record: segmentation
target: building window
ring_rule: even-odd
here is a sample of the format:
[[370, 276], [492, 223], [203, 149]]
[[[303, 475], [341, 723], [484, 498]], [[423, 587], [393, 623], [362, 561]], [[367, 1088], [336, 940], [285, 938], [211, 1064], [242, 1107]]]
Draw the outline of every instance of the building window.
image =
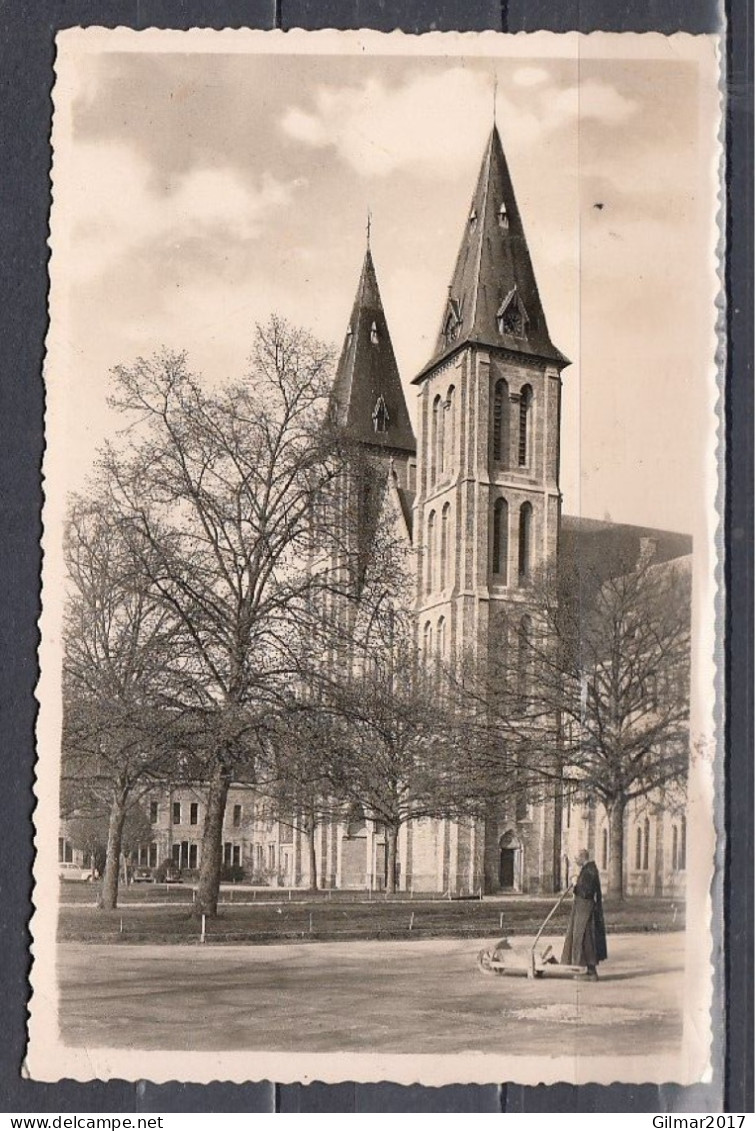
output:
[[148, 862], [149, 868], [153, 868], [157, 867], [158, 860], [157, 851], [157, 842], [153, 842], [149, 844]]
[[517, 678], [517, 689], [519, 697], [527, 694], [531, 666], [532, 628], [532, 621], [530, 615], [524, 615], [521, 620], [518, 629]]
[[473, 207], [468, 220], [470, 231], [474, 232], [477, 226], [478, 217], [477, 212], [474, 206]]
[[274, 844], [270, 844], [268, 847], [268, 866], [271, 871], [275, 870], [276, 854], [276, 849]]
[[673, 825], [672, 832], [672, 870], [679, 870], [679, 833], [677, 825]]
[[432, 656], [433, 640], [433, 630], [430, 621], [426, 622], [423, 634], [423, 659], [426, 664], [430, 662]]
[[452, 385], [448, 390], [445, 411], [446, 420], [445, 431], [446, 454], [444, 460], [444, 466], [448, 471], [452, 471], [455, 465], [455, 389]]
[[680, 824], [680, 831], [679, 862], [679, 870], [686, 870], [686, 854], [687, 850], [686, 837], [686, 819], [683, 817]]
[[438, 422], [437, 435], [437, 447], [436, 464], [438, 471], [438, 476], [443, 477], [445, 470], [445, 435], [446, 413], [446, 404], [437, 398], [438, 403], [437, 418]]
[[507, 584], [508, 574], [508, 531], [509, 521], [507, 501], [503, 498], [498, 498], [494, 504], [493, 521], [493, 540], [492, 567], [493, 573], [501, 580], [503, 584]]
[[231, 842], [225, 842], [223, 846], [223, 862], [224, 866], [230, 866], [232, 862], [232, 856], [233, 846]]
[[444, 660], [446, 649], [446, 642], [445, 619], [443, 616], [439, 618], [437, 629], [437, 653], [439, 661]]
[[519, 582], [521, 586], [529, 581], [531, 575], [532, 539], [532, 505], [528, 502], [524, 502], [520, 508], [519, 525]]
[[437, 455], [438, 451], [438, 441], [440, 425], [441, 403], [441, 399], [439, 395], [434, 400], [432, 410], [431, 431], [430, 454], [430, 481], [431, 485], [435, 484], [438, 471]]
[[643, 854], [642, 869], [647, 872], [649, 868], [649, 856], [650, 834], [650, 823], [648, 819], [645, 818], [643, 828]]
[[527, 467], [530, 462], [530, 437], [533, 393], [530, 386], [526, 384], [521, 391], [519, 405], [519, 428], [518, 451], [518, 462], [520, 467]]
[[635, 851], [635, 869], [639, 871], [641, 868], [642, 862], [643, 840], [642, 830], [640, 826], [636, 826]]
[[151, 824], [156, 824], [158, 820], [158, 805], [157, 801], [151, 801], [149, 805], [149, 819]]
[[235, 804], [233, 807], [233, 826], [237, 828], [241, 826], [242, 816], [242, 806], [239, 804]]
[[190, 825], [198, 825], [198, 803], [192, 802], [190, 805]]
[[602, 870], [606, 870], [608, 866], [609, 852], [608, 830], [606, 827], [602, 829], [601, 842], [601, 866]]
[[449, 522], [450, 504], [446, 503], [443, 508], [441, 519], [440, 573], [440, 584], [442, 589], [446, 588], [448, 581]]
[[181, 802], [173, 802], [172, 809], [172, 823], [176, 825], [181, 823]]
[[500, 228], [504, 230], [508, 229], [509, 225], [509, 219], [505, 203], [502, 202], [498, 211], [498, 219]]
[[506, 465], [507, 459], [509, 421], [509, 390], [507, 382], [502, 379], [496, 382], [494, 389], [492, 423], [492, 454], [494, 462]]
[[434, 576], [433, 578], [434, 564], [433, 560], [435, 549], [435, 522], [436, 518], [435, 511], [431, 511], [428, 519], [426, 553], [426, 591], [429, 595], [433, 590]]
[[379, 341], [379, 336], [377, 326], [374, 320], [371, 325], [370, 336], [371, 342], [373, 345], [377, 345]]

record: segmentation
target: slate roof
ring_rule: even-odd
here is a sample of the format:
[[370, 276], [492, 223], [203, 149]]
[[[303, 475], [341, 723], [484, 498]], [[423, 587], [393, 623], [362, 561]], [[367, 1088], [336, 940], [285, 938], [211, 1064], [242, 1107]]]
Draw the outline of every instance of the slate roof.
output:
[[560, 556], [570, 561], [579, 561], [601, 578], [622, 576], [636, 567], [645, 541], [653, 551], [652, 561], [655, 566], [692, 555], [693, 541], [690, 535], [644, 527], [566, 515], [561, 517], [559, 549]]
[[337, 418], [354, 440], [385, 449], [416, 454], [416, 444], [378, 286], [371, 252], [368, 247], [366, 254], [349, 325], [338, 365], [332, 396], [337, 409]]
[[434, 355], [414, 381], [420, 383], [429, 369], [467, 344], [473, 343], [548, 360], [560, 368], [570, 363], [551, 341], [510, 176], [497, 127], [493, 126], [469, 211], [444, 311]]

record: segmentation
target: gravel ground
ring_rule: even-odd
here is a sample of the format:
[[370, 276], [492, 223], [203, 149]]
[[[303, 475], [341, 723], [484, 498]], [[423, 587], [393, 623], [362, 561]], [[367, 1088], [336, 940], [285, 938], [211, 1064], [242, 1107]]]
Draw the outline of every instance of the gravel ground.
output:
[[[328, 1052], [444, 1053], [517, 1051], [520, 1055], [649, 1055], [671, 1053], [681, 1044], [684, 935], [665, 933], [653, 935], [612, 935], [609, 940], [610, 960], [602, 966], [597, 985], [552, 977], [542, 980], [484, 975], [477, 969], [476, 954], [491, 938], [272, 944], [268, 946], [123, 946], [65, 943], [59, 946], [61, 1036], [67, 1044], [160, 1050], [250, 1050]], [[526, 941], [512, 938], [515, 948]]]

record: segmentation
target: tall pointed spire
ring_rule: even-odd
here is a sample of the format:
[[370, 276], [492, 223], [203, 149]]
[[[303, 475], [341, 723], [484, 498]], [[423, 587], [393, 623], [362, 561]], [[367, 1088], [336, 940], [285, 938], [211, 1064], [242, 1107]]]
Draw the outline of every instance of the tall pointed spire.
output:
[[366, 253], [350, 321], [339, 361], [332, 395], [339, 421], [353, 439], [374, 447], [415, 454], [416, 444], [377, 282], [370, 246], [370, 213], [368, 213]]
[[521, 219], [497, 126], [494, 122], [476, 186], [448, 293], [440, 330], [433, 356], [416, 381], [420, 381], [430, 367], [465, 344], [474, 343], [540, 358], [562, 367], [568, 361], [551, 341], [534, 274]]

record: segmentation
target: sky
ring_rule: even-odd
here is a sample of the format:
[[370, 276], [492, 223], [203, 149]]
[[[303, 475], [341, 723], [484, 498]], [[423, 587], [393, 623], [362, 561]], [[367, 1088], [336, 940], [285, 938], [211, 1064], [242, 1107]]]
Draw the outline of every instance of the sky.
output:
[[81, 489], [100, 443], [118, 424], [105, 408], [110, 368], [167, 347], [188, 351], [191, 367], [211, 384], [244, 376], [256, 324], [275, 311], [338, 347], [343, 342], [364, 254], [367, 211], [372, 215], [372, 250], [392, 339], [414, 419], [416, 391], [410, 382], [430, 356], [494, 111], [511, 171], [552, 340], [573, 362], [563, 373], [562, 482], [565, 512], [696, 533], [702, 522], [701, 498], [711, 421], [714, 308], [715, 124], [710, 112], [710, 51], [703, 69], [689, 51], [585, 55], [564, 50], [539, 54], [522, 42], [508, 55], [438, 53], [269, 54], [236, 50], [86, 50], [60, 68], [56, 102], [51, 320], [54, 334], [46, 377], [65, 409], [65, 489]]

